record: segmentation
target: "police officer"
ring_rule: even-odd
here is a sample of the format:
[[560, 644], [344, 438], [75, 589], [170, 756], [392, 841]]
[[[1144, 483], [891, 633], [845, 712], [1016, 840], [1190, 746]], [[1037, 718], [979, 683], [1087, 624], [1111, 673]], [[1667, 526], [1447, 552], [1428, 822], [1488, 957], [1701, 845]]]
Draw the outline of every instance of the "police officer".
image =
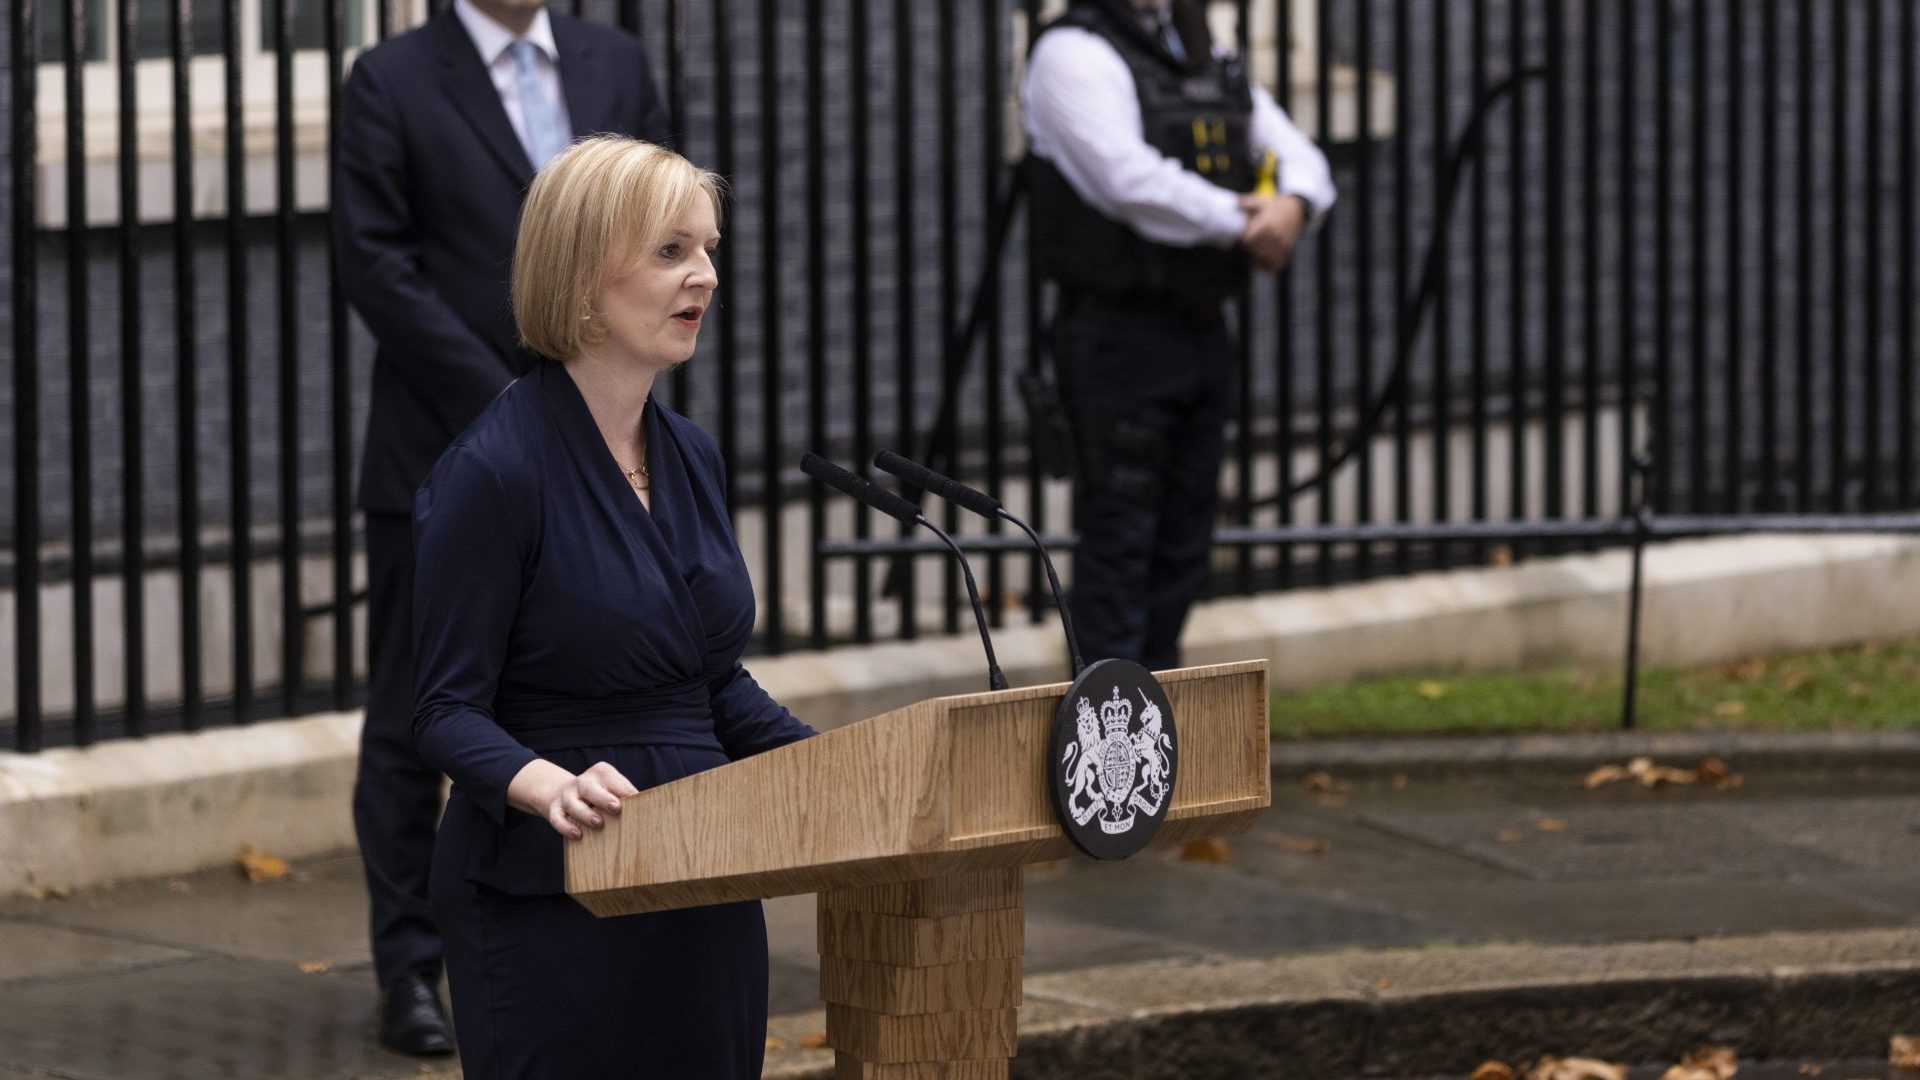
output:
[[1222, 307], [1246, 282], [1251, 266], [1278, 272], [1307, 225], [1330, 209], [1336, 197], [1327, 160], [1235, 58], [1212, 47], [1201, 0], [1078, 0], [1036, 36], [1021, 89], [1033, 205], [1033, 241], [1041, 272], [1060, 286], [1052, 352], [1080, 463], [1073, 510], [1078, 537], [1070, 608], [1088, 660], [1125, 657], [1154, 670], [1178, 666], [1181, 625], [1206, 576], [1235, 352]]

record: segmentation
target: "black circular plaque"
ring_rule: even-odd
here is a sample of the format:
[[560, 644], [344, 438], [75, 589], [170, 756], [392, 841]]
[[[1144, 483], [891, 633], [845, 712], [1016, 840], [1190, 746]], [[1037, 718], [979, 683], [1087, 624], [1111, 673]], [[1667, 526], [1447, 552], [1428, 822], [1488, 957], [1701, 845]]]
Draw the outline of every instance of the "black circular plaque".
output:
[[1050, 741], [1049, 780], [1056, 815], [1071, 841], [1088, 856], [1109, 861], [1126, 858], [1146, 846], [1159, 830], [1169, 808], [1178, 762], [1178, 738], [1171, 706], [1160, 684], [1144, 667], [1131, 661], [1110, 659], [1091, 664], [1072, 685], [1057, 710]]

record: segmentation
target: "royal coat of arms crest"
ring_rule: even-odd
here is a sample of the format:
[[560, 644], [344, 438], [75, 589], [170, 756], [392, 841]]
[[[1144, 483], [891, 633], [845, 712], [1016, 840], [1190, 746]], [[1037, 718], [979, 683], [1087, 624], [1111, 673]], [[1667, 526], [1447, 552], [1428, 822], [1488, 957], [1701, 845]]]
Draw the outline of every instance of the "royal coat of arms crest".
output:
[[1117, 684], [1097, 711], [1087, 696], [1080, 696], [1075, 704], [1077, 740], [1067, 745], [1059, 765], [1068, 794], [1066, 810], [1078, 826], [1096, 821], [1099, 829], [1110, 836], [1134, 829], [1137, 813], [1158, 818], [1169, 794], [1172, 739], [1164, 729], [1163, 711], [1143, 692], [1139, 692], [1140, 708], [1136, 719], [1134, 702], [1122, 696]]
[[1179, 736], [1171, 702], [1153, 674], [1133, 661], [1110, 658], [1092, 664], [1079, 674], [1057, 706], [1049, 743], [1048, 784], [1055, 815], [1068, 839], [1082, 852], [1102, 860], [1124, 859], [1142, 849], [1155, 838], [1171, 807], [1179, 761]]

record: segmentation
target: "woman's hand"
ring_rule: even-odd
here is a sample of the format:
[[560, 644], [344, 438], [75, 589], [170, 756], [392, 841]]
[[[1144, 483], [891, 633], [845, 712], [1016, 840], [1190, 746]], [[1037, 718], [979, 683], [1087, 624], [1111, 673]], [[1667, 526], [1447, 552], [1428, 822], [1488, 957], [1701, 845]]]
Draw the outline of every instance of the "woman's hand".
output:
[[581, 825], [597, 829], [604, 826], [604, 814], [619, 814], [621, 797], [637, 794], [637, 789], [610, 763], [598, 762], [577, 776], [559, 766], [543, 760], [535, 760], [523, 768], [510, 782], [507, 794], [509, 804], [517, 809], [543, 817], [556, 832], [570, 840], [579, 840], [584, 834]]

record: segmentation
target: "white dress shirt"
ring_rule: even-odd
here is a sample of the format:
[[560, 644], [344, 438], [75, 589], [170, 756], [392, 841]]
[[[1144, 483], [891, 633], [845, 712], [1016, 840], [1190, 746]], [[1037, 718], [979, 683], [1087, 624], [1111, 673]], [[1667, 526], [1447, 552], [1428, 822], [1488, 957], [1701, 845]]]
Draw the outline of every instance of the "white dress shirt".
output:
[[[531, 145], [521, 104], [512, 57], [508, 49], [517, 38], [514, 34], [464, 0], [454, 0], [454, 10], [472, 40], [500, 98], [511, 125], [524, 150]], [[558, 71], [558, 55], [548, 12], [543, 6], [537, 13], [524, 38], [535, 46], [535, 77], [541, 88], [556, 105], [563, 121], [562, 130], [571, 133], [571, 122]]]
[[[1239, 241], [1246, 218], [1234, 193], [1206, 179], [1145, 142], [1138, 97], [1130, 69], [1112, 44], [1081, 27], [1059, 27], [1044, 34], [1033, 50], [1020, 90], [1023, 120], [1031, 151], [1050, 162], [1093, 209], [1125, 224], [1150, 241], [1179, 247], [1232, 247]], [[1291, 122], [1268, 91], [1255, 84], [1250, 137], [1255, 151], [1271, 150], [1277, 159], [1277, 191], [1305, 198], [1319, 215], [1331, 208], [1337, 197], [1328, 162], [1317, 146]]]

